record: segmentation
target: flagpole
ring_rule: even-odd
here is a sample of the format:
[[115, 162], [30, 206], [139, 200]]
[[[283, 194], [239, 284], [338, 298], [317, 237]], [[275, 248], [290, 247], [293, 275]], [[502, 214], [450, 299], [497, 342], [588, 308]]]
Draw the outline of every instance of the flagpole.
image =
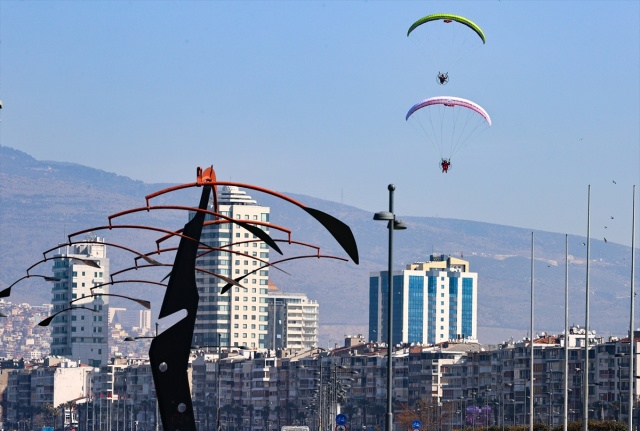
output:
[[568, 363], [569, 352], [568, 348], [569, 338], [569, 328], [568, 324], [569, 320], [569, 294], [568, 273], [569, 265], [568, 242], [568, 235], [565, 233], [565, 319], [564, 352], [565, 356], [564, 361], [564, 379], [563, 424], [563, 431], [567, 431], [568, 427]]
[[534, 232], [531, 232], [531, 285], [530, 292], [531, 290], [530, 329], [530, 387], [529, 410], [529, 430], [533, 431], [534, 427], [534, 350]]
[[628, 424], [628, 430], [633, 431], [633, 415], [634, 393], [634, 380], [635, 382], [634, 361], [635, 357], [634, 352], [635, 337], [634, 328], [634, 309], [635, 295], [634, 284], [635, 252], [635, 185], [633, 186], [632, 211], [632, 227], [631, 250], [631, 265], [630, 298], [630, 315], [629, 338], [630, 342], [629, 365], [629, 377], [630, 381], [629, 388]]
[[589, 358], [588, 354], [589, 342], [589, 293], [590, 281], [589, 277], [590, 273], [590, 184], [588, 188], [587, 225], [587, 239], [586, 278], [585, 293], [586, 291], [585, 304], [585, 326], [584, 359], [583, 382], [583, 422], [582, 427], [583, 431], [588, 431], [588, 413], [589, 407], [588, 403], [589, 397], [588, 391], [589, 375]]

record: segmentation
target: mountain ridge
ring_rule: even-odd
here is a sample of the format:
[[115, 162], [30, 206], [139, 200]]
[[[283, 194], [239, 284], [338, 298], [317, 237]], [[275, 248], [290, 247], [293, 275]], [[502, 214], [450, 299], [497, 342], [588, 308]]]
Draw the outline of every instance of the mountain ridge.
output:
[[[112, 173], [68, 162], [40, 161], [19, 150], [0, 146], [0, 288], [4, 288], [25, 274], [25, 269], [41, 258], [43, 251], [65, 241], [69, 233], [95, 226], [105, 226], [108, 215], [128, 209], [144, 206], [144, 196], [172, 184], [149, 184]], [[483, 222], [433, 217], [401, 216], [409, 228], [394, 235], [394, 270], [413, 262], [428, 260], [431, 254], [455, 255], [469, 261], [472, 271], [479, 273], [478, 317], [479, 339], [485, 343], [496, 343], [506, 339], [526, 336], [529, 328], [531, 230]], [[281, 266], [289, 275], [276, 271], [271, 272], [272, 281], [284, 291], [304, 293], [320, 303], [320, 339], [323, 346], [341, 342], [344, 335], [359, 333], [367, 335], [369, 272], [386, 269], [388, 237], [385, 224], [372, 221], [372, 213], [348, 205], [297, 194], [286, 194], [292, 198], [337, 217], [352, 228], [360, 251], [360, 265], [328, 260], [305, 259]], [[623, 335], [627, 333], [630, 272], [630, 247], [592, 239], [591, 293], [596, 301], [592, 303], [591, 327], [599, 332]], [[560, 331], [564, 326], [564, 234], [535, 231], [535, 284], [536, 328], [547, 332]], [[305, 242], [322, 245], [323, 253], [345, 256], [338, 244], [319, 224], [300, 209], [270, 195], [252, 191], [247, 191], [259, 204], [271, 207], [271, 222], [289, 228]], [[570, 234], [570, 323], [583, 322], [586, 272], [584, 238]], [[50, 290], [31, 278], [16, 286], [9, 300], [38, 304], [49, 302]], [[157, 223], [178, 228], [186, 222], [186, 214], [146, 213], [132, 216], [133, 221]], [[160, 196], [156, 201], [184, 205], [193, 205], [194, 193], [181, 192], [174, 196]], [[163, 292], [143, 292], [154, 304], [154, 317]], [[128, 233], [127, 240], [149, 242], [149, 235]], [[105, 230], [104, 235], [116, 239], [124, 234], [115, 230]], [[40, 273], [47, 273], [49, 268], [39, 267]]]

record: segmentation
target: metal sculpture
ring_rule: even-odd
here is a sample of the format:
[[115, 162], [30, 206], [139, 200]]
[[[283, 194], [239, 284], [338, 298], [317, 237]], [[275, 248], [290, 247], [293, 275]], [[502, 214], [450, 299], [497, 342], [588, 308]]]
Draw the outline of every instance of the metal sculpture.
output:
[[[152, 338], [149, 354], [162, 424], [165, 431], [197, 431], [187, 374], [188, 362], [193, 336], [199, 298], [195, 274], [199, 271], [214, 276], [227, 283], [220, 291], [224, 295], [233, 285], [243, 287], [240, 283], [248, 275], [266, 267], [274, 268], [282, 271], [277, 265], [284, 262], [304, 258], [324, 258], [348, 261], [346, 258], [321, 254], [320, 247], [293, 240], [290, 230], [270, 223], [233, 219], [218, 212], [217, 186], [235, 186], [254, 190], [272, 195], [298, 206], [324, 226], [355, 264], [359, 263], [357, 244], [350, 228], [343, 222], [328, 214], [305, 205], [280, 193], [248, 184], [216, 181], [215, 171], [211, 167], [204, 170], [198, 167], [196, 182], [166, 188], [145, 197], [146, 206], [117, 213], [108, 217], [108, 225], [82, 230], [69, 235], [66, 245], [91, 243], [93, 241], [71, 241], [79, 235], [101, 230], [124, 229], [140, 229], [164, 234], [156, 243], [156, 250], [144, 253], [114, 243], [105, 243], [134, 254], [134, 266], [111, 273], [111, 281], [92, 288], [129, 282], [149, 283], [159, 285], [167, 278], [166, 290], [159, 315], [160, 319], [186, 311], [186, 315], [170, 327]], [[220, 247], [212, 247], [201, 242], [201, 234], [204, 226], [217, 223], [233, 223], [245, 229], [258, 239], [250, 240], [262, 242], [280, 254], [284, 254], [277, 243], [307, 247], [315, 250], [314, 254], [289, 256], [272, 262], [244, 255], [261, 263], [257, 269], [234, 279], [196, 267], [196, 259], [213, 251], [235, 252], [229, 248], [236, 243]], [[191, 211], [193, 216], [183, 229], [173, 231], [152, 226], [129, 224], [113, 224], [114, 219], [137, 212], [166, 209]], [[199, 205], [195, 207], [167, 205], [150, 206], [151, 199], [171, 192], [192, 187], [202, 188]], [[130, 270], [171, 266], [170, 273], [160, 282], [145, 280], [114, 280], [113, 277]], [[29, 270], [40, 263], [57, 258], [46, 255], [54, 249], [44, 251], [44, 259], [31, 266], [20, 280], [31, 277], [41, 277], [48, 281], [60, 281], [52, 277], [29, 274]], [[96, 311], [86, 306], [74, 305], [72, 300], [68, 308], [59, 311], [39, 324], [47, 326], [60, 313], [80, 308]], [[287, 234], [287, 239], [275, 239], [258, 226], [262, 225]], [[152, 258], [169, 252], [175, 252], [173, 264], [162, 263]], [[178, 247], [160, 248], [161, 242], [174, 237], [180, 238]], [[102, 294], [130, 299], [146, 307], [147, 301], [116, 294]], [[0, 296], [8, 296], [15, 281], [10, 287], [0, 292]], [[85, 264], [97, 266], [91, 259], [80, 260]], [[143, 259], [147, 264], [138, 266], [138, 259]], [[205, 221], [206, 215], [211, 215], [213, 220]]]

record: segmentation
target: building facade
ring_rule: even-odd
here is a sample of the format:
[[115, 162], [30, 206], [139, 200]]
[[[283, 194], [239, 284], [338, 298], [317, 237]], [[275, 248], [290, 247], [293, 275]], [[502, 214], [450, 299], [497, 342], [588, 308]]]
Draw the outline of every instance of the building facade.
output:
[[103, 239], [93, 236], [85, 243], [62, 246], [54, 256], [53, 275], [57, 280], [52, 289], [52, 302], [54, 314], [68, 308], [71, 301], [77, 300], [71, 306], [79, 308], [58, 314], [50, 325], [52, 338], [51, 347], [51, 354], [70, 358], [95, 367], [107, 362], [108, 354], [108, 297], [93, 294], [109, 294], [109, 286], [103, 284], [109, 282], [109, 262], [106, 245]]
[[[24, 429], [34, 429], [44, 426], [52, 426], [51, 416], [47, 414], [47, 406], [54, 407], [62, 407], [63, 403], [74, 402], [85, 402], [90, 390], [94, 368], [70, 360], [50, 357], [40, 363], [32, 364], [28, 367], [5, 370], [7, 378], [5, 391], [7, 408], [6, 413], [2, 419], [10, 425], [9, 429], [14, 428], [16, 424], [23, 424]], [[77, 421], [75, 412], [69, 410], [68, 415], [65, 419], [65, 426]], [[35, 417], [40, 414], [40, 418]]]
[[[638, 415], [640, 379], [637, 372], [640, 355], [640, 333], [636, 332], [632, 357], [629, 339], [604, 339], [588, 334], [590, 360], [588, 389], [584, 387], [584, 348], [578, 344], [587, 334], [578, 328], [571, 328], [567, 354], [567, 408], [564, 407], [565, 334], [534, 339], [534, 363], [531, 369], [531, 345], [528, 339], [492, 347], [465, 340], [448, 341], [429, 346], [404, 345], [394, 348], [393, 392], [396, 429], [409, 429], [411, 421], [418, 417], [426, 428], [447, 431], [464, 429], [527, 425], [532, 414], [536, 423], [546, 424], [548, 428], [561, 426], [566, 414], [569, 421], [580, 421], [585, 407], [591, 419], [627, 422], [630, 402]], [[383, 427], [385, 418], [387, 354], [386, 345], [364, 341], [357, 337], [349, 337], [344, 346], [329, 351], [319, 348], [291, 353], [282, 350], [275, 357], [269, 349], [249, 350], [234, 348], [194, 351], [187, 375], [190, 381], [195, 416], [200, 431], [216, 431], [219, 411], [221, 429], [241, 431], [279, 431], [283, 425], [306, 425], [313, 429], [333, 428], [338, 411], [348, 416], [352, 429]], [[72, 364], [57, 364], [58, 357], [39, 364], [15, 360], [1, 361], [0, 386], [5, 397], [3, 421], [10, 424], [6, 429], [34, 429], [52, 425], [52, 415], [40, 409], [47, 404], [56, 407], [70, 400], [78, 404], [78, 431], [109, 430], [127, 430], [137, 423], [137, 431], [156, 430], [157, 407], [149, 359], [116, 359], [97, 370]], [[588, 392], [588, 407], [583, 405], [585, 388]], [[533, 411], [528, 405], [532, 396], [534, 400]]]
[[284, 293], [274, 285], [270, 285], [267, 297], [268, 311], [271, 320], [268, 329], [267, 347], [274, 350], [300, 350], [316, 347], [318, 343], [319, 304], [315, 301], [310, 300], [303, 293]]
[[151, 330], [151, 310], [144, 309], [142, 310], [131, 310], [123, 308], [109, 307], [109, 324], [119, 324], [126, 329], [133, 330], [140, 333], [149, 333]]
[[[200, 300], [194, 333], [193, 344], [199, 346], [230, 346], [235, 345], [253, 348], [265, 348], [268, 342], [268, 307], [266, 299], [268, 291], [269, 259], [269, 247], [241, 226], [242, 222], [250, 223], [268, 232], [270, 208], [260, 205], [242, 190], [234, 186], [224, 186], [219, 188], [218, 199], [218, 212], [224, 216], [234, 219], [239, 223], [232, 223], [222, 219], [216, 221], [212, 215], [207, 215], [200, 241], [212, 248], [210, 252], [201, 254], [196, 262], [196, 266], [208, 272], [199, 271], [196, 275]], [[213, 274], [218, 274], [235, 279], [239, 279], [244, 288], [234, 286], [224, 295], [219, 294], [227, 282]]]
[[[410, 343], [433, 344], [456, 339], [477, 339], [477, 273], [469, 272], [469, 262], [454, 257], [441, 255], [432, 255], [429, 262], [419, 262], [408, 265], [405, 270], [393, 272], [393, 344]], [[388, 271], [370, 273], [369, 298], [369, 340], [387, 343], [388, 285]]]

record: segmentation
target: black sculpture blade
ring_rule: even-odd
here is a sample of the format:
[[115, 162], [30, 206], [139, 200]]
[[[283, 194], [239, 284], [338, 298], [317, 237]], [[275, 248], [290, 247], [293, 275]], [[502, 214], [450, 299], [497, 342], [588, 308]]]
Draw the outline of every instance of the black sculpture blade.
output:
[[[187, 316], [154, 338], [150, 347], [149, 354], [162, 424], [165, 431], [196, 431], [196, 428], [187, 371], [199, 297], [195, 277], [195, 262], [205, 218], [204, 212], [196, 212], [194, 216], [185, 226], [175, 258], [174, 264], [160, 311], [159, 319], [181, 310], [186, 310]], [[212, 187], [204, 185], [200, 201], [199, 208], [206, 209]]]
[[359, 264], [359, 258], [357, 246], [354, 235], [348, 225], [336, 218], [328, 214], [316, 209], [308, 207], [303, 207], [304, 210], [322, 224], [332, 235], [338, 242], [353, 261], [355, 264]]
[[283, 254], [275, 241], [271, 237], [271, 236], [258, 227], [251, 225], [247, 223], [239, 223], [231, 218], [232, 222], [243, 228], [247, 230], [264, 242], [281, 255]]

